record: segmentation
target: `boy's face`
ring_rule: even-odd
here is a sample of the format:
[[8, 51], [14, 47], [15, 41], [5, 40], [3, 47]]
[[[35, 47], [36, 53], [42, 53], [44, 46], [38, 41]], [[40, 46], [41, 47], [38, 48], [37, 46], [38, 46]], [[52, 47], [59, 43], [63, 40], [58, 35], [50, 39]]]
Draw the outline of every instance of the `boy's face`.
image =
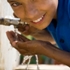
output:
[[11, 6], [14, 11], [14, 14], [22, 20], [22, 21], [27, 22], [32, 26], [33, 26], [39, 29], [43, 29], [49, 25], [51, 21], [54, 17], [56, 13], [58, 4], [58, 0], [8, 0], [8, 2], [9, 2]]

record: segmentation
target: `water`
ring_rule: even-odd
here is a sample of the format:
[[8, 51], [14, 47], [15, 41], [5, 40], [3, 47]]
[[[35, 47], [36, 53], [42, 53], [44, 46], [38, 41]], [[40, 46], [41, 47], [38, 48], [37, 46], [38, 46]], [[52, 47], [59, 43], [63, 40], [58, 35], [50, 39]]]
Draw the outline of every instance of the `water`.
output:
[[[29, 55], [25, 56], [24, 57], [22, 64], [23, 64], [23, 66], [28, 59], [27, 65], [25, 70], [28, 70], [28, 67], [30, 63], [31, 59], [33, 56], [34, 55], [27, 56]], [[41, 70], [39, 68], [38, 58], [38, 55], [35, 55], [36, 59], [37, 70]], [[17, 28], [15, 26], [14, 28], [15, 35], [16, 39], [17, 42], [18, 39], [17, 32]]]
[[[28, 70], [28, 67], [30, 63], [31, 59], [33, 56], [34, 55], [27, 56], [29, 55], [25, 56], [24, 57], [22, 64], [23, 64], [23, 66], [28, 59], [27, 65], [25, 70]], [[38, 58], [38, 55], [35, 55], [36, 59], [37, 70], [41, 70], [39, 68]]]

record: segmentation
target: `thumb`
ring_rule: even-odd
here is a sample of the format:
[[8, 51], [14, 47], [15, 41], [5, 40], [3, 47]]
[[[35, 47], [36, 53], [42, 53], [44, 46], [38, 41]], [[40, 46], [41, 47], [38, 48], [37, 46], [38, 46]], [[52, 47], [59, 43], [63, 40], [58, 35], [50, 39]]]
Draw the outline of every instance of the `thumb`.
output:
[[15, 41], [10, 44], [16, 49], [18, 49], [18, 43], [17, 45], [18, 41]]

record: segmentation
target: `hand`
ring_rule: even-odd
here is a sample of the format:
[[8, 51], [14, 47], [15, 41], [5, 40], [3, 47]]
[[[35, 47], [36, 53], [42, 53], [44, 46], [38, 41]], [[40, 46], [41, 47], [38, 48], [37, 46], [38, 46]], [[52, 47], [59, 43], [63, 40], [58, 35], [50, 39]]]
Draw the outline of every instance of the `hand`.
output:
[[9, 40], [12, 46], [16, 49], [23, 55], [29, 55], [42, 54], [42, 51], [45, 49], [42, 44], [44, 43], [42, 42], [37, 40], [33, 40], [31, 41], [25, 37], [19, 34], [18, 35], [18, 41], [16, 41], [15, 37], [15, 33], [12, 31], [7, 31], [6, 33]]
[[47, 41], [53, 44], [55, 44], [55, 42], [50, 33], [46, 30], [39, 30], [33, 27], [28, 25], [29, 24], [25, 24], [23, 25], [19, 24], [18, 27], [17, 27], [20, 32], [24, 35], [31, 35], [34, 39], [38, 40]]
[[39, 30], [33, 27], [28, 24], [22, 24], [24, 25], [20, 24], [17, 26], [19, 32], [20, 32], [25, 35], [32, 35], [37, 33], [41, 31], [42, 30]]

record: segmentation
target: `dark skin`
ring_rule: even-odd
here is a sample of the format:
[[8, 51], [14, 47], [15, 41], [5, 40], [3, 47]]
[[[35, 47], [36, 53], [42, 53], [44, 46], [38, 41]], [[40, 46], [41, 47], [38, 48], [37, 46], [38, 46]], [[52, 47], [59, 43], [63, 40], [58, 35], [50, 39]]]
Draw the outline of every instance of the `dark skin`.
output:
[[21, 19], [21, 21], [27, 22], [29, 25], [28, 27], [28, 25], [18, 26], [18, 30], [23, 34], [30, 35], [32, 35], [36, 40], [31, 41], [24, 37], [25, 36], [18, 35], [19, 37], [18, 36], [18, 41], [16, 41], [14, 32], [8, 31], [7, 32], [7, 36], [12, 46], [16, 49], [23, 55], [33, 55], [38, 54], [38, 55], [40, 54], [45, 55], [58, 61], [66, 65], [70, 66], [70, 52], [68, 52], [61, 50], [52, 44], [55, 43], [49, 32], [46, 30], [47, 31], [43, 30], [43, 29], [47, 27], [48, 27], [48, 26], [52, 20], [52, 19], [56, 19], [57, 21], [57, 17], [56, 13], [57, 15], [58, 0], [8, 0], [8, 1], [11, 6], [13, 10], [15, 15]]
[[52, 43], [53, 44], [55, 44], [55, 42], [51, 35], [50, 34], [47, 30], [40, 30], [34, 27], [29, 25], [30, 24], [26, 24], [22, 25], [20, 24], [17, 26], [18, 30], [18, 31], [27, 36], [28, 35], [30, 35], [34, 37], [35, 39], [44, 41], [48, 41]]
[[[48, 57], [56, 59], [56, 60], [61, 62], [62, 63], [67, 65], [70, 66], [70, 58], [69, 60], [70, 56], [69, 57], [70, 54], [69, 52], [67, 52], [63, 51], [59, 49], [50, 43], [46, 41], [36, 40], [31, 41], [25, 37], [21, 35], [18, 34], [18, 41], [16, 41], [15, 37], [15, 33], [12, 31], [8, 31], [6, 32], [8, 39], [9, 39], [12, 46], [16, 49], [23, 55], [35, 55], [35, 54], [48, 56]], [[63, 54], [64, 54], [64, 55], [63, 56]], [[63, 59], [64, 58], [66, 59]]]

